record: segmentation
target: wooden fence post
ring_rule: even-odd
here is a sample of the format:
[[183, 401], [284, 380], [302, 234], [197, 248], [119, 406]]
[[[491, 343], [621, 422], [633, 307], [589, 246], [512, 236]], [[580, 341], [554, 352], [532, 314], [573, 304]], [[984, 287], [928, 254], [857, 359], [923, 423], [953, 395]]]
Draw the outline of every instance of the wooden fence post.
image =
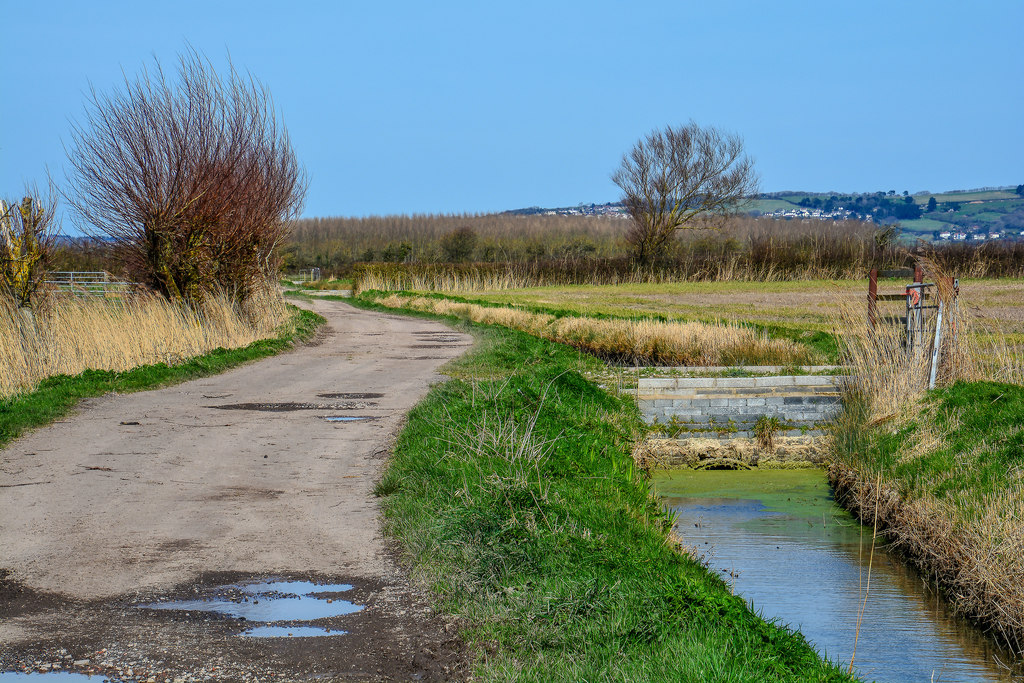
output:
[[874, 330], [877, 319], [877, 289], [878, 269], [871, 269], [869, 275], [868, 306], [868, 317], [870, 328]]

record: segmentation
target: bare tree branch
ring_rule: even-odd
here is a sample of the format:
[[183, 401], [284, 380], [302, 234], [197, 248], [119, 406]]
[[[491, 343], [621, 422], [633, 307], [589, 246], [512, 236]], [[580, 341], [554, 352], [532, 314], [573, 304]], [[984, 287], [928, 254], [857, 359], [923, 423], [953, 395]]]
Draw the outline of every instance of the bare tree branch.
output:
[[660, 258], [677, 230], [690, 227], [715, 227], [757, 191], [757, 179], [751, 159], [743, 154], [743, 141], [737, 136], [723, 133], [712, 127], [701, 127], [692, 121], [685, 126], [654, 131], [638, 142], [630, 152], [624, 155], [619, 168], [611, 178], [623, 191], [622, 201], [633, 223], [627, 235], [637, 263], [648, 265]]
[[83, 120], [73, 126], [69, 202], [82, 219], [87, 233], [113, 242], [125, 261], [125, 270], [134, 278], [170, 298], [198, 302], [215, 287], [232, 291], [239, 300], [245, 300], [257, 282], [273, 275], [278, 265], [278, 252], [292, 220], [300, 214], [307, 179], [294, 154], [286, 131], [277, 119], [268, 89], [249, 75], [241, 75], [230, 62], [226, 77], [219, 76], [207, 59], [191, 48], [179, 57], [177, 82], [170, 82], [159, 62], [133, 79], [126, 76], [121, 90], [103, 95], [92, 89]]

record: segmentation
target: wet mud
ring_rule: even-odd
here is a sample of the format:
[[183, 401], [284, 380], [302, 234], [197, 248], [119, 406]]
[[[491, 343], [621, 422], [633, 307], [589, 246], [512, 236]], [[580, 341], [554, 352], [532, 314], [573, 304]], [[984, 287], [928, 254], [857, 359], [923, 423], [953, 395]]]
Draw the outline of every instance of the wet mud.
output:
[[468, 673], [456, 623], [433, 613], [428, 606], [397, 585], [352, 577], [303, 575], [283, 577], [212, 573], [163, 593], [125, 596], [112, 600], [81, 602], [35, 592], [6, 580], [0, 587], [0, 618], [24, 637], [7, 639], [0, 648], [0, 681], [37, 681], [49, 683], [93, 675], [92, 681], [310, 680], [323, 681], [463, 681]]

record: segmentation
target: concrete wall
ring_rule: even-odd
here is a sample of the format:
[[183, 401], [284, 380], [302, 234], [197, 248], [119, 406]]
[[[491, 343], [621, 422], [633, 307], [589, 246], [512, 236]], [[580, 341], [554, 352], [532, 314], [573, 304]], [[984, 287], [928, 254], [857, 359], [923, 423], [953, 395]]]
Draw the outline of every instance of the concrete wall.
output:
[[753, 435], [753, 426], [761, 416], [775, 417], [798, 428], [787, 433], [818, 433], [815, 427], [830, 418], [839, 408], [838, 382], [841, 376], [776, 376], [741, 378], [686, 377], [672, 378], [640, 378], [638, 390], [638, 404], [647, 423], [668, 423], [675, 418], [676, 424], [684, 426], [688, 432], [679, 436], [734, 438]]

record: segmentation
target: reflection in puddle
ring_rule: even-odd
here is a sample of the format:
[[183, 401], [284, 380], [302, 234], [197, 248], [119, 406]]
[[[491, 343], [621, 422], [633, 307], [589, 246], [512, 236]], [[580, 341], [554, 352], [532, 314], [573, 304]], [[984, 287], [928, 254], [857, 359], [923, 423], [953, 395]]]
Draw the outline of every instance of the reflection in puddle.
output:
[[241, 634], [243, 637], [264, 638], [291, 637], [317, 637], [345, 635], [347, 632], [343, 630], [331, 630], [319, 627], [301, 626], [296, 627], [290, 626], [261, 626], [246, 631]]
[[353, 589], [350, 584], [317, 584], [305, 581], [268, 581], [250, 584], [223, 586], [216, 598], [138, 604], [139, 608], [191, 612], [212, 612], [238, 619], [269, 624], [284, 622], [303, 622], [303, 625], [255, 627], [241, 635], [251, 637], [304, 637], [334, 635], [342, 635], [344, 631], [308, 626], [304, 622], [343, 616], [360, 611], [363, 607], [335, 596]]
[[213, 405], [204, 407], [213, 409], [273, 412], [289, 412], [315, 410], [357, 410], [375, 406], [376, 402], [353, 402], [325, 403], [291, 402], [263, 403], [244, 403]]
[[324, 416], [323, 419], [330, 422], [345, 422], [354, 421], [373, 420], [378, 418], [371, 416]]

